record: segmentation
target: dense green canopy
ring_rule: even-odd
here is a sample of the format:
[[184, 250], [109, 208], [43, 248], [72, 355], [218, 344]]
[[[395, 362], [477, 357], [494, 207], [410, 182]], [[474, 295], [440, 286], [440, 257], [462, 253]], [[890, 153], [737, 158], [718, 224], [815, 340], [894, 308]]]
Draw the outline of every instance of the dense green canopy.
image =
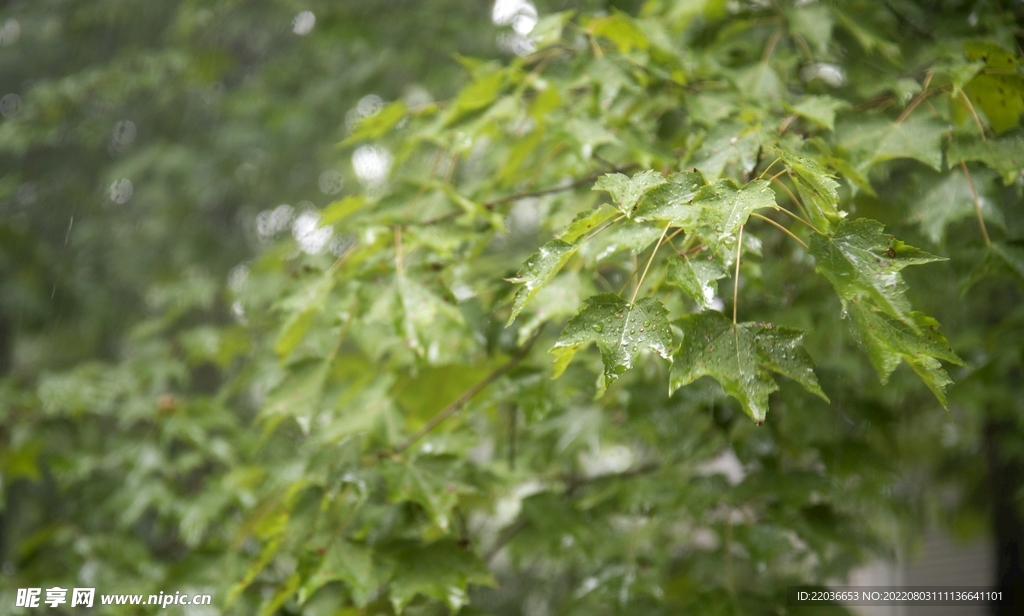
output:
[[[1024, 4], [1011, 0], [526, 2], [229, 0], [156, 2], [36, 0], [3, 4], [0, 20], [0, 610], [13, 610], [17, 588], [95, 587], [98, 594], [210, 593], [215, 605], [189, 614], [786, 614], [786, 586], [835, 582], [872, 559], [907, 557], [928, 523], [998, 542], [1000, 583], [1024, 596], [1024, 302]], [[151, 613], [145, 607], [95, 606], [95, 614]]]

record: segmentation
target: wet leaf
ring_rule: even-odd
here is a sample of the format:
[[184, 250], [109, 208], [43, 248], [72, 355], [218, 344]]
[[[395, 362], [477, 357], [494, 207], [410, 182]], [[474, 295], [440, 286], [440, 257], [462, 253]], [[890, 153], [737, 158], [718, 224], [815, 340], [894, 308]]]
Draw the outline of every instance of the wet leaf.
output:
[[702, 309], [709, 309], [717, 292], [715, 281], [724, 278], [729, 274], [715, 262], [702, 259], [691, 260], [682, 256], [669, 260], [667, 282], [681, 289], [688, 295], [697, 302]]
[[898, 271], [907, 266], [945, 260], [903, 243], [889, 235], [883, 233], [884, 226], [876, 221], [865, 219], [845, 220], [840, 223], [834, 236], [828, 238], [818, 235], [811, 236], [810, 253], [815, 257], [818, 270], [829, 280], [844, 303], [868, 297], [888, 314], [915, 328], [909, 317], [910, 304], [905, 295], [907, 286]]
[[581, 212], [558, 238], [564, 242], [572, 243], [584, 236], [594, 231], [604, 223], [618, 215], [618, 211], [606, 205], [601, 205], [597, 210]]
[[811, 159], [779, 151], [780, 155], [791, 173], [791, 177], [805, 205], [810, 207], [811, 221], [817, 228], [825, 230], [834, 228], [839, 222], [841, 218], [837, 206], [839, 201], [838, 188], [840, 184], [817, 163]]
[[953, 352], [944, 336], [938, 330], [939, 323], [934, 319], [916, 311], [908, 314], [907, 319], [913, 323], [913, 327], [859, 302], [852, 302], [850, 309], [860, 339], [867, 351], [870, 359], [882, 382], [886, 383], [889, 377], [901, 361], [906, 361], [925, 383], [945, 408], [946, 404], [945, 388], [952, 382], [939, 363], [939, 359], [958, 365], [963, 365], [963, 361]]
[[634, 208], [642, 197], [653, 188], [666, 182], [665, 178], [653, 170], [645, 170], [636, 174], [631, 178], [621, 173], [607, 174], [600, 177], [594, 185], [593, 190], [601, 190], [609, 193], [619, 210], [628, 217], [632, 217]]
[[694, 198], [693, 204], [701, 208], [700, 221], [696, 231], [717, 256], [724, 262], [731, 261], [737, 234], [741, 225], [745, 224], [751, 212], [757, 209], [776, 207], [775, 196], [768, 182], [761, 180], [755, 180], [740, 188], [730, 178], [702, 187]]
[[579, 248], [579, 243], [570, 243], [557, 239], [546, 243], [538, 252], [531, 256], [515, 278], [509, 281], [522, 285], [517, 292], [514, 301], [511, 314], [506, 325], [511, 324], [534, 295], [552, 280]]
[[614, 294], [602, 293], [587, 299], [583, 309], [571, 319], [552, 349], [552, 353], [556, 354], [556, 377], [561, 373], [577, 351], [594, 341], [601, 352], [605, 370], [598, 380], [598, 395], [604, 392], [607, 386], [631, 367], [642, 350], [650, 350], [665, 358], [670, 358], [673, 339], [667, 318], [667, 309], [655, 298], [644, 298], [631, 305], [625, 300]]
[[692, 204], [693, 199], [706, 183], [700, 172], [685, 172], [669, 177], [667, 182], [656, 187], [646, 193], [639, 203], [634, 216], [636, 221], [648, 221], [652, 220], [667, 221], [673, 226], [687, 228], [695, 226], [700, 221], [701, 207]]
[[734, 324], [722, 314], [714, 311], [687, 315], [677, 322], [683, 333], [683, 343], [675, 356], [670, 378], [670, 394], [704, 376], [710, 376], [719, 382], [725, 392], [739, 401], [744, 411], [759, 424], [764, 422], [768, 410], [768, 396], [779, 388], [769, 373], [773, 372], [792, 378], [809, 391], [828, 401], [818, 384], [813, 368], [813, 362], [801, 344], [803, 333], [797, 330], [761, 323]]

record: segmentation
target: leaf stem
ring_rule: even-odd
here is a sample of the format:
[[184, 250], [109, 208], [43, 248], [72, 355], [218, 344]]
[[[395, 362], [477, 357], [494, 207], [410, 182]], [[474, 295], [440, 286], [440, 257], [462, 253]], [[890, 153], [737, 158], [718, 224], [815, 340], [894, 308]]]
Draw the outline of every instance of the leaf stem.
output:
[[965, 102], [972, 116], [980, 134], [982, 141], [987, 141], [984, 129], [979, 117], [977, 114], [975, 109], [969, 98], [961, 88], [958, 92]]
[[732, 320], [735, 326], [737, 322], [738, 300], [738, 291], [739, 275], [741, 256], [742, 241], [744, 229], [744, 225], [740, 225], [738, 234], [737, 243], [736, 263], [734, 279], [734, 295]]
[[986, 247], [991, 247], [991, 241], [986, 227], [981, 209], [980, 199], [971, 175], [964, 161], [960, 161], [960, 166], [968, 182], [972, 197], [979, 225]]
[[461, 394], [458, 398], [428, 420], [424, 426], [404, 440], [391, 451], [391, 455], [398, 455], [422, 438], [444, 421], [456, 413], [475, 396], [493, 382], [520, 363], [525, 358], [543, 330], [543, 326], [540, 326], [514, 356]]
[[781, 206], [777, 206], [776, 210], [786, 214], [790, 216], [796, 220], [802, 223], [817, 233], [818, 231], [814, 226], [804, 219], [791, 211]]
[[395, 243], [395, 255], [396, 273], [400, 276], [404, 276], [404, 267], [402, 253], [402, 233], [400, 225], [396, 225], [394, 229]]
[[783, 159], [781, 157], [777, 157], [759, 174], [758, 179], [763, 179], [764, 175], [777, 163]]
[[779, 229], [803, 246], [804, 249], [809, 249], [808, 245], [804, 242], [801, 239], [779, 223], [765, 216], [751, 212], [752, 216], [765, 221]]
[[653, 260], [664, 240], [668, 229], [671, 223], [667, 223], [654, 249], [634, 290], [633, 296], [630, 301], [630, 305], [634, 304], [637, 295], [644, 281]]
[[624, 215], [619, 215], [619, 216], [610, 221], [587, 236], [585, 241], [589, 242], [592, 239], [597, 235], [611, 226], [626, 216]]

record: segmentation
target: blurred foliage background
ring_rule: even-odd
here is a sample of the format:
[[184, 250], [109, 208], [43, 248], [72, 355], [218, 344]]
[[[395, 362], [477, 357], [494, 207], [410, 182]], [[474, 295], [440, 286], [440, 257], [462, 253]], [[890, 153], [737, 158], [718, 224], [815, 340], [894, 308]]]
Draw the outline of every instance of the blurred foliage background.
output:
[[[786, 584], [835, 582], [866, 561], [912, 557], [923, 529], [936, 524], [961, 537], [991, 537], [1001, 582], [1024, 598], [1024, 372], [1024, 268], [1022, 3], [1010, 0], [835, 2], [343, 0], [7, 1], [0, 8], [0, 610], [12, 614], [17, 587], [95, 587], [99, 593], [205, 592], [216, 604], [187, 614], [566, 614], [785, 613]], [[811, 158], [842, 181], [835, 198], [845, 216], [880, 220], [898, 238], [951, 259], [906, 271], [913, 305], [938, 319], [965, 367], [951, 366], [948, 410], [906, 366], [881, 383], [842, 302], [815, 271], [813, 258], [771, 223], [813, 246], [810, 231], [775, 213], [745, 236], [739, 307], [743, 318], [801, 328], [828, 404], [782, 378], [763, 427], [709, 378], [668, 395], [669, 368], [645, 354], [597, 400], [593, 380], [605, 370], [598, 353], [585, 352], [555, 381], [547, 350], [589, 295], [631, 287], [663, 299], [673, 319], [708, 307], [670, 290], [669, 264], [656, 260], [658, 232], [624, 225], [588, 244], [508, 328], [520, 265], [575, 218], [609, 200], [590, 188], [602, 173], [699, 169], [708, 180], [752, 181], [779, 171], [773, 149]], [[789, 175], [772, 186], [779, 204], [809, 198]], [[713, 299], [728, 314], [733, 304], [731, 269]], [[942, 391], [934, 365], [901, 356]], [[447, 408], [460, 412], [420, 439], [420, 430]], [[150, 613], [141, 608], [96, 606], [92, 613]]]

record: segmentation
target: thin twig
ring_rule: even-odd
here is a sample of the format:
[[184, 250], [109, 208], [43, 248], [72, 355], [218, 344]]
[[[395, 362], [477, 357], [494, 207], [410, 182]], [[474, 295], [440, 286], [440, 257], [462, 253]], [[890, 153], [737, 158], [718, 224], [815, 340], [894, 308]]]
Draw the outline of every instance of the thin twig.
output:
[[408, 437], [392, 450], [392, 455], [400, 454], [458, 411], [482, 390], [520, 363], [526, 356], [541, 333], [543, 327], [537, 329], [530, 338], [513, 357], [462, 393], [457, 399], [435, 415], [420, 429]]
[[641, 287], [648, 272], [650, 266], [654, 259], [654, 258], [663, 242], [670, 224], [671, 223], [667, 223], [655, 247], [652, 252], [650, 257], [640, 278], [635, 289], [632, 297], [630, 301], [630, 306], [634, 303], [637, 295]]
[[[508, 195], [484, 202], [480, 205], [489, 211], [499, 205], [527, 198], [536, 197], [568, 191], [593, 182], [606, 173], [620, 172], [629, 170], [633, 165], [622, 167], [617, 167], [607, 171], [602, 171], [580, 179], [566, 185], [553, 187]], [[428, 226], [449, 220], [463, 213], [463, 209], [452, 212], [424, 222], [423, 225]]]
[[573, 182], [567, 185], [554, 187], [510, 195], [494, 199], [483, 203], [483, 207], [490, 209], [501, 204], [526, 198], [541, 196], [565, 191], [573, 189], [595, 181], [603, 175], [607, 173], [615, 173], [629, 170], [633, 165], [627, 165], [629, 166], [615, 167], [608, 171], [602, 171], [580, 179]]
[[808, 245], [804, 242], [801, 239], [779, 223], [765, 216], [751, 212], [752, 216], [765, 221], [781, 230], [804, 247], [804, 249], [808, 249]]
[[986, 227], [981, 209], [980, 199], [971, 175], [964, 161], [960, 161], [960, 166], [967, 180], [971, 192], [976, 213], [979, 225], [986, 247], [991, 247], [991, 241]]
[[929, 92], [928, 87], [932, 78], [932, 73], [928, 72], [922, 86], [922, 90], [911, 102], [896, 120], [896, 124], [901, 124], [913, 111], [919, 104], [934, 92]]
[[734, 291], [733, 314], [733, 324], [736, 325], [737, 321], [738, 297], [738, 293], [739, 273], [741, 256], [742, 240], [744, 228], [742, 224], [739, 229], [737, 244], [736, 265], [734, 279]]

